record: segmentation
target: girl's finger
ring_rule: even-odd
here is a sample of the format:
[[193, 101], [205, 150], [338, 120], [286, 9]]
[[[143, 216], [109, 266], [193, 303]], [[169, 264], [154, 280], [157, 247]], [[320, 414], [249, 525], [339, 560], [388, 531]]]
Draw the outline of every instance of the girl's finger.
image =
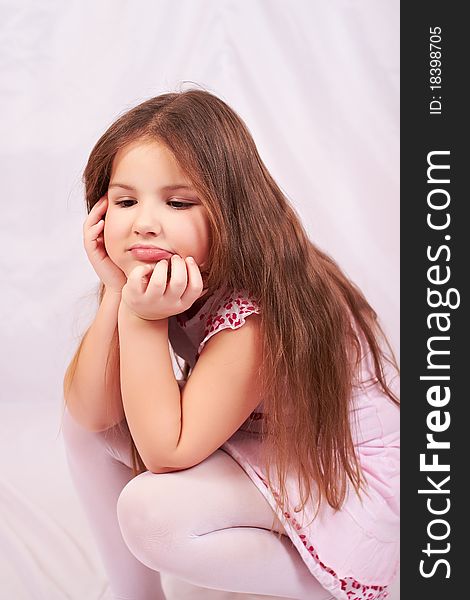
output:
[[100, 217], [101, 212], [101, 216], [106, 213], [107, 207], [107, 203], [100, 199], [92, 208], [86, 218], [83, 226], [84, 230], [91, 227], [96, 224], [96, 220]]
[[96, 208], [101, 208], [106, 204], [107, 198], [106, 196], [103, 196], [94, 204], [93, 209]]
[[96, 241], [97, 237], [101, 235], [103, 232], [103, 228], [104, 222], [105, 221], [101, 220], [100, 221], [94, 224], [89, 226], [84, 232], [85, 240], [88, 241]]
[[149, 280], [147, 289], [151, 294], [156, 293], [157, 296], [162, 296], [164, 293], [166, 288], [167, 282], [168, 264], [168, 260], [162, 259], [156, 264], [152, 274]]
[[93, 213], [91, 212], [96, 213], [103, 208], [104, 202], [104, 198], [101, 198], [94, 204], [90, 210], [89, 214]]
[[146, 265], [140, 265], [136, 267], [129, 273], [128, 280], [129, 288], [132, 290], [139, 290], [144, 291], [145, 289], [144, 285], [151, 265], [144, 264]]
[[181, 298], [182, 301], [186, 303], [187, 302], [191, 304], [201, 295], [204, 286], [202, 276], [199, 268], [193, 257], [188, 257], [185, 259], [188, 269], [189, 281], [185, 292]]
[[187, 287], [188, 281], [187, 266], [184, 259], [176, 254], [171, 257], [171, 275], [169, 285], [172, 296], [179, 300], [182, 296]]

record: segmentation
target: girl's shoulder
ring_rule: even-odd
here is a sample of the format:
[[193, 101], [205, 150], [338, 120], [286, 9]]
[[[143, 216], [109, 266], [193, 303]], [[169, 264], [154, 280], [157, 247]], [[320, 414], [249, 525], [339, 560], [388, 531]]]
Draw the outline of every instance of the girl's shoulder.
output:
[[239, 329], [245, 322], [246, 318], [252, 314], [260, 314], [260, 307], [256, 300], [250, 293], [245, 290], [235, 290], [229, 291], [225, 290], [213, 305], [206, 315], [203, 334], [203, 338], [198, 347], [198, 354], [201, 352], [206, 342], [215, 334], [224, 329]]

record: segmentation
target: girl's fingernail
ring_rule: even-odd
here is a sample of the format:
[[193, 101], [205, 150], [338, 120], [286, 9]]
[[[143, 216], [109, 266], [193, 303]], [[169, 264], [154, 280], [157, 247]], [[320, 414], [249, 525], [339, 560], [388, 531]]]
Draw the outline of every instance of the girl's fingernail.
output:
[[190, 256], [188, 257], [187, 258], [188, 262], [190, 262], [192, 264], [196, 263], [195, 262], [194, 258]]

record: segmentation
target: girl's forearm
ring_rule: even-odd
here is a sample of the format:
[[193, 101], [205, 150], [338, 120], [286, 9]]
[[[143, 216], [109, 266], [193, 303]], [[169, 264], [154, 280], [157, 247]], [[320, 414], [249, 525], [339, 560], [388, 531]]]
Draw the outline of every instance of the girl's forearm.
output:
[[115, 424], [124, 418], [124, 413], [121, 398], [119, 376], [119, 357], [113, 355], [108, 358], [113, 338], [116, 334], [118, 313], [121, 297], [119, 293], [106, 290], [94, 321], [86, 333], [80, 352], [69, 392], [65, 399], [70, 412], [77, 422], [87, 429], [93, 431], [100, 431]]
[[172, 457], [179, 440], [181, 429], [181, 396], [179, 386], [174, 374], [168, 339], [168, 319], [150, 321], [142, 319], [131, 312], [122, 301], [118, 313], [118, 330], [120, 346], [120, 374], [122, 401], [128, 425], [137, 448], [147, 468], [152, 471], [159, 472], [163, 469], [177, 470], [178, 465], [172, 463]]

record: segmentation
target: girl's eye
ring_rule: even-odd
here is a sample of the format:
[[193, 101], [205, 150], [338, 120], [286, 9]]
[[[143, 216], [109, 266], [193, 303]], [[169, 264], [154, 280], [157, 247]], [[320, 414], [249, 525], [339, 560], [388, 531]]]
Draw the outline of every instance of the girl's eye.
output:
[[[193, 205], [191, 204], [193, 203], [186, 203], [184, 202], [171, 200], [167, 203], [172, 204], [180, 205], [175, 207], [176, 210], [183, 210], [188, 208]], [[123, 203], [131, 203], [135, 201], [133, 200], [122, 200], [120, 201], [116, 201], [115, 204], [119, 206], [125, 207]]]
[[124, 203], [129, 202], [134, 202], [131, 200], [123, 200], [121, 201], [117, 201], [116, 200], [115, 205], [122, 206]]
[[169, 200], [169, 204], [177, 204], [181, 206], [179, 208], [175, 206], [176, 210], [182, 210], [188, 208], [193, 205], [190, 203], [186, 203], [184, 202], [171, 200], [170, 202]]

